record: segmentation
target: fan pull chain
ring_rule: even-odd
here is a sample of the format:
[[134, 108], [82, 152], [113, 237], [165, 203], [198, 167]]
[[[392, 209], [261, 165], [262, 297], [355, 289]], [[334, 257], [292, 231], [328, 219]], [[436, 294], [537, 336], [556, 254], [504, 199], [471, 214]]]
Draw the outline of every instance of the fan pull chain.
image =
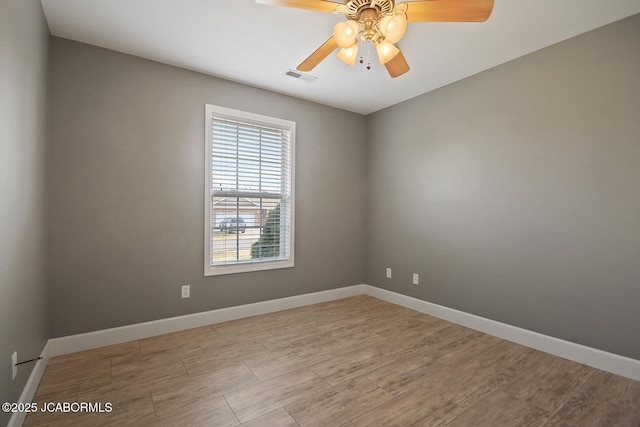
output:
[[[366, 51], [367, 62], [366, 69], [369, 70], [372, 68], [371, 63], [369, 59], [371, 55], [370, 54], [370, 42], [367, 42], [367, 53]], [[362, 56], [360, 56], [359, 61], [360, 65], [364, 63], [364, 57]]]

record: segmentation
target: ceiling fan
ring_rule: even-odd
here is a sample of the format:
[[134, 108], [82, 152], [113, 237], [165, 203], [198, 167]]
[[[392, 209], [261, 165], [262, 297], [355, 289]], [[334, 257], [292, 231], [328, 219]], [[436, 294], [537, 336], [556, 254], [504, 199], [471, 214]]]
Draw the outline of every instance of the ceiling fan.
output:
[[410, 68], [403, 54], [395, 44], [400, 40], [405, 33], [407, 22], [485, 22], [492, 12], [494, 0], [424, 0], [405, 2], [394, 5], [393, 0], [346, 0], [343, 5], [327, 0], [255, 0], [260, 4], [297, 8], [330, 13], [344, 14], [348, 21], [336, 23], [331, 37], [297, 67], [296, 69], [303, 72], [310, 71], [335, 50], [340, 47], [337, 57], [349, 65], [354, 65], [358, 50], [358, 39], [371, 43], [375, 46], [380, 64], [384, 64], [391, 77], [395, 78], [407, 72]]

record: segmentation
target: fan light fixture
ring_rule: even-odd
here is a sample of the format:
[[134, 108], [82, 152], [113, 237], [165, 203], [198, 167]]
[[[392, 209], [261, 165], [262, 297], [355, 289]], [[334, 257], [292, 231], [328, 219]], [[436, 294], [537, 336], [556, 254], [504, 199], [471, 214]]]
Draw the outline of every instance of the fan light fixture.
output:
[[399, 53], [399, 49], [387, 40], [384, 40], [376, 45], [376, 49], [378, 54], [380, 64], [385, 64], [395, 57]]
[[338, 46], [344, 49], [348, 49], [352, 47], [356, 42], [359, 29], [359, 24], [354, 21], [350, 20], [346, 22], [338, 22], [335, 26], [333, 32], [336, 42]]
[[[395, 0], [344, 0], [344, 4], [340, 4], [335, 0], [254, 0], [260, 4], [296, 8], [329, 13], [344, 14], [347, 20], [336, 24], [332, 36], [296, 67], [296, 70], [306, 72], [310, 71], [337, 49], [341, 48], [337, 54], [337, 58], [350, 65], [354, 65], [358, 52], [358, 40], [372, 43], [376, 49], [380, 64], [383, 64], [391, 77], [396, 78], [408, 72], [410, 68], [403, 54], [395, 44], [399, 42], [405, 33], [408, 22], [484, 22], [491, 16], [495, 0], [415, 0], [394, 4]], [[364, 63], [362, 55], [358, 62]], [[371, 64], [367, 63], [367, 69], [371, 69]]]
[[381, 33], [384, 35], [386, 40], [390, 43], [397, 43], [403, 36], [406, 30], [407, 24], [407, 18], [404, 12], [399, 11], [391, 15], [387, 15], [382, 18], [379, 25]]
[[336, 55], [338, 58], [347, 64], [353, 66], [355, 62], [357, 56], [358, 48], [357, 44], [355, 44], [349, 48], [344, 48], [340, 49]]
[[406, 5], [400, 5], [394, 8], [392, 3], [388, 0], [353, 0], [346, 4], [348, 21], [339, 22], [334, 26], [333, 33], [335, 41], [341, 49], [336, 56], [347, 64], [353, 66], [357, 55], [357, 44], [358, 38], [366, 42], [371, 42], [376, 48], [380, 64], [385, 64], [394, 58], [400, 51], [394, 44], [398, 42], [405, 33], [407, 24]]

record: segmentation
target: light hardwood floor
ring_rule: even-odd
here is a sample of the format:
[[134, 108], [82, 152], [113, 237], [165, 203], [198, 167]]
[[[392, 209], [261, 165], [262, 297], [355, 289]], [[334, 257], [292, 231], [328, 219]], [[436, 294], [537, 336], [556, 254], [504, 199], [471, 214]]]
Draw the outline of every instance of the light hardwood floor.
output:
[[640, 382], [600, 371], [367, 296], [349, 298], [115, 345], [51, 358], [34, 400], [40, 406], [46, 402], [109, 402], [113, 408], [110, 413], [29, 413], [24, 426], [267, 426], [474, 426], [640, 426]]

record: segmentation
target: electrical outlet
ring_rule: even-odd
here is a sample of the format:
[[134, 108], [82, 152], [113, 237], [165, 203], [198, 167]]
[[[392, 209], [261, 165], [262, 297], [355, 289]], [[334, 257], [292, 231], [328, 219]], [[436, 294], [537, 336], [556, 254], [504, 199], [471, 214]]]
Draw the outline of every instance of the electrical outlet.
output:
[[14, 351], [11, 357], [12, 373], [12, 381], [17, 375], [18, 369], [17, 362], [18, 364], [17, 351]]
[[386, 278], [391, 278], [392, 276], [392, 272], [391, 268], [386, 268]]
[[413, 283], [414, 285], [418, 285], [419, 283], [419, 274], [415, 273], [413, 273]]
[[181, 290], [181, 298], [190, 298], [190, 285], [182, 285]]

